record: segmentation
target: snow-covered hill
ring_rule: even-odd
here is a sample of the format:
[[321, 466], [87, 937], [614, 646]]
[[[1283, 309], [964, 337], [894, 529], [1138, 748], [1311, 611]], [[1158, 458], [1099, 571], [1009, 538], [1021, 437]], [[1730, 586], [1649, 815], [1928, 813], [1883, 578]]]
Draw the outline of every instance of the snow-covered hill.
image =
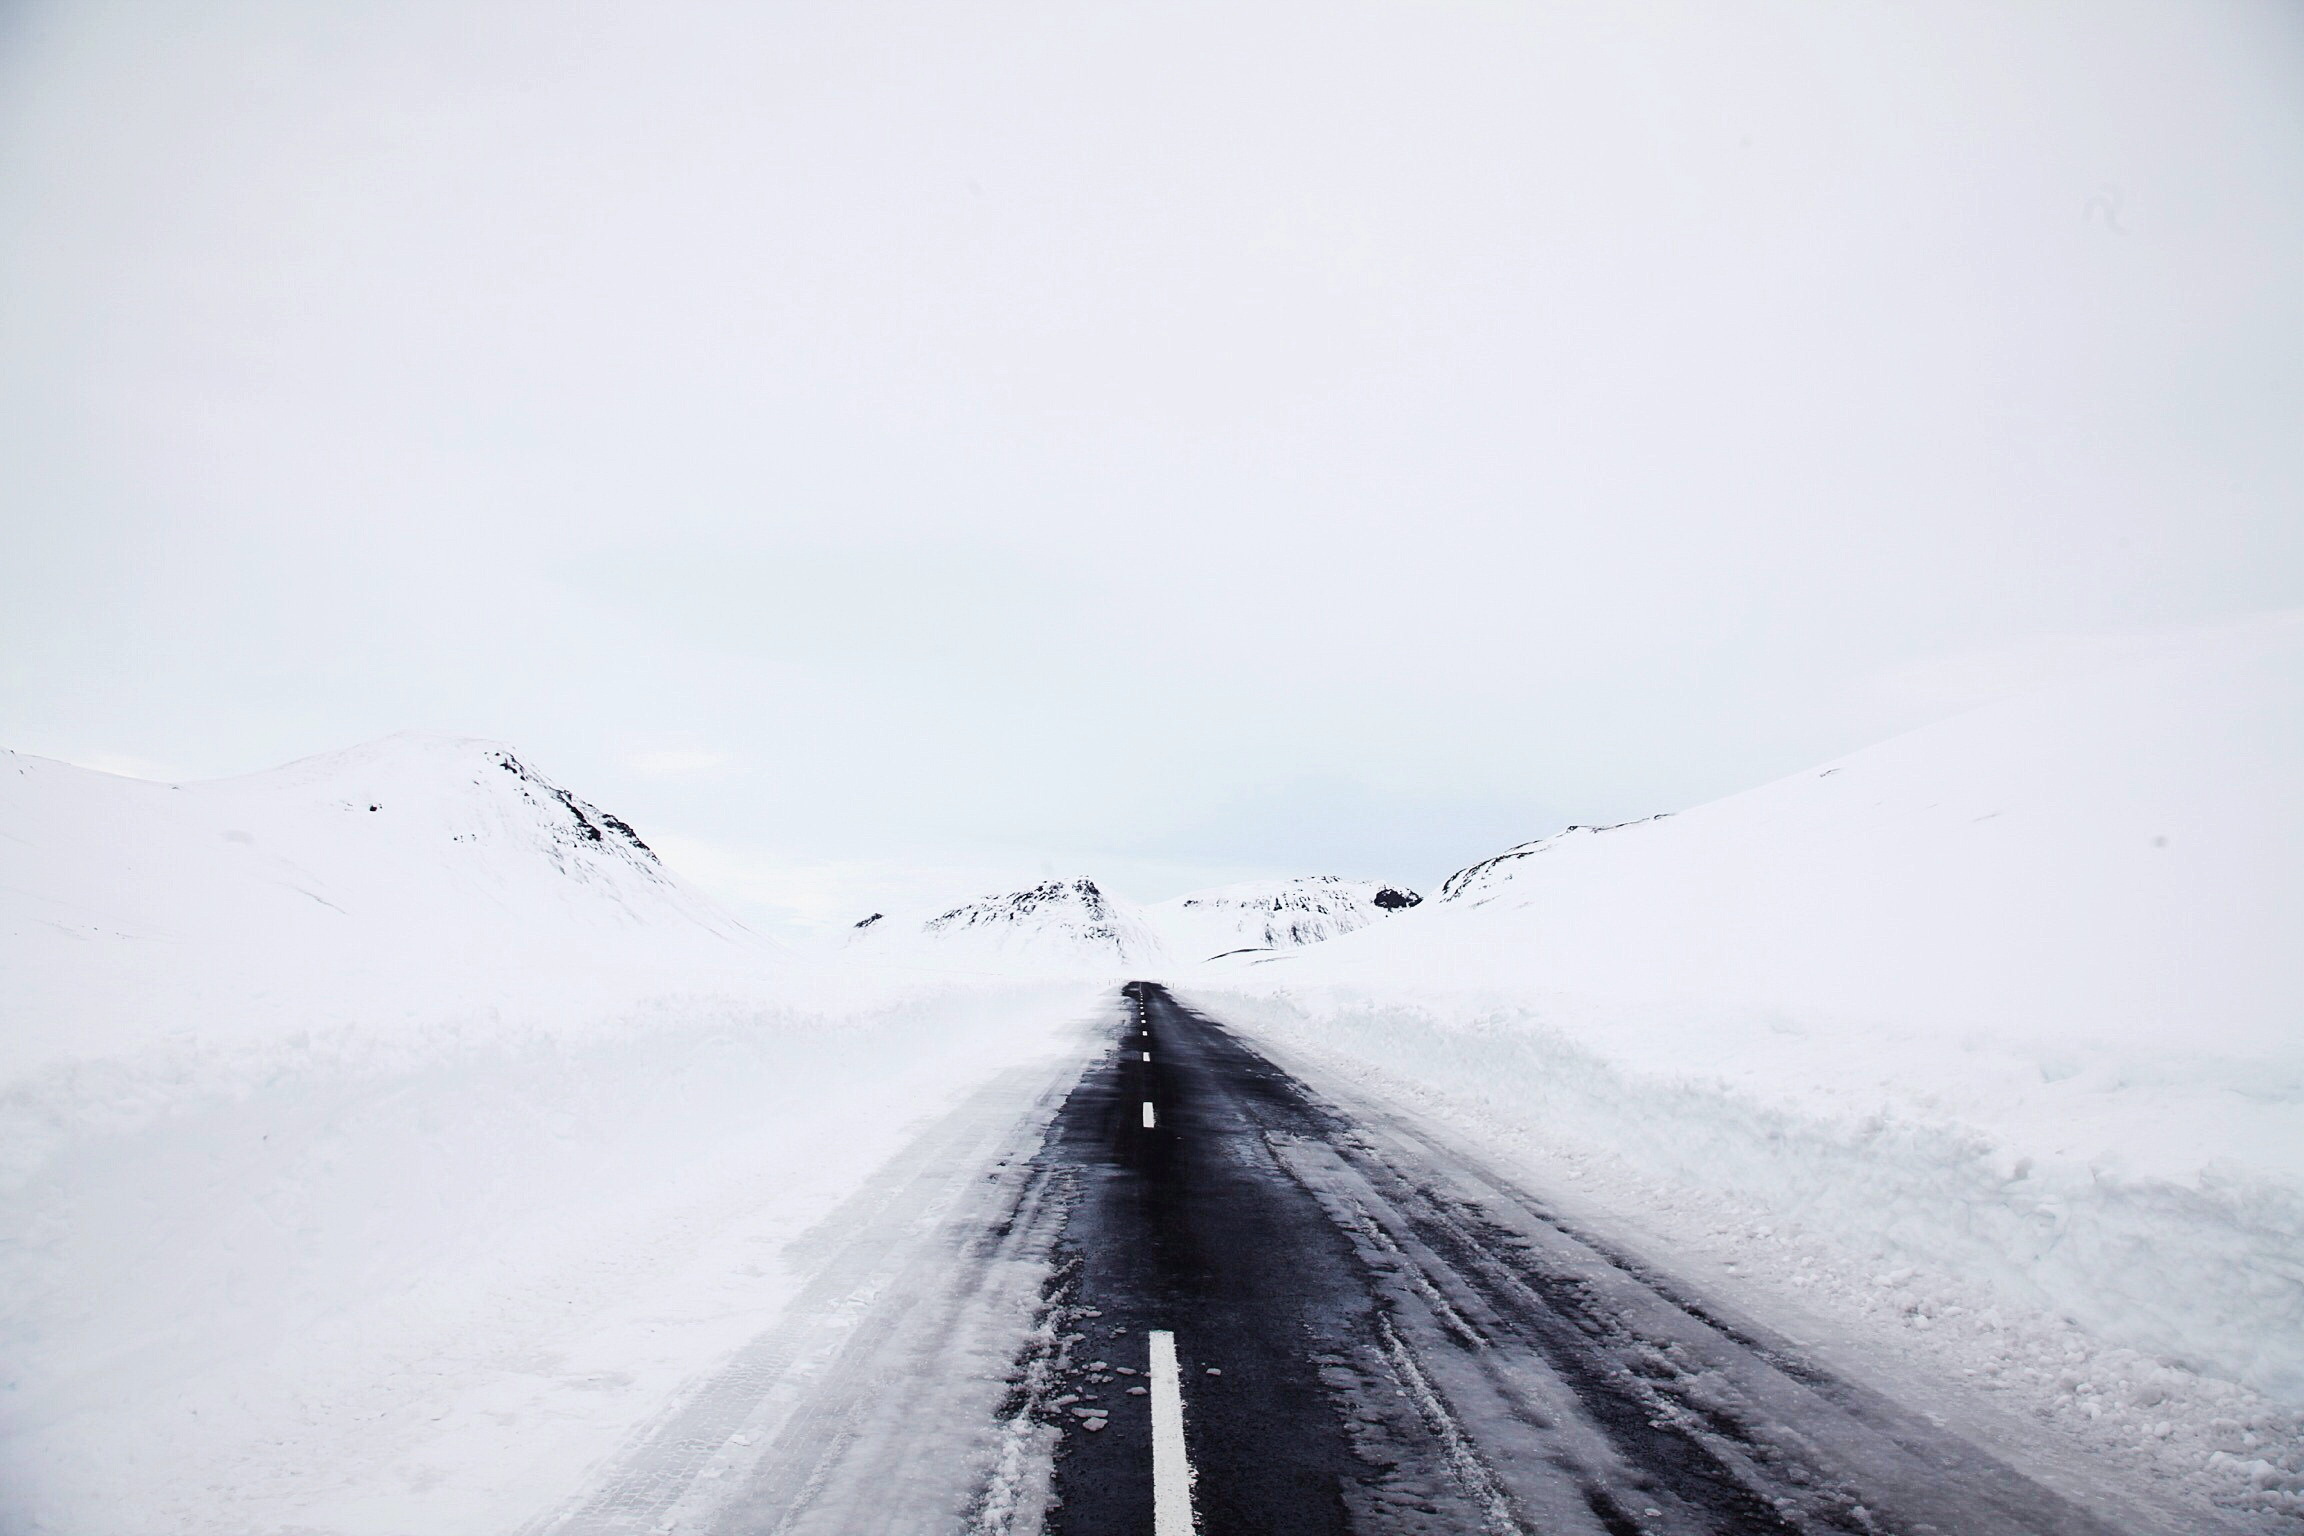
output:
[[1147, 907], [1143, 916], [1161, 935], [1170, 954], [1185, 963], [1251, 950], [1284, 950], [1327, 941], [1418, 905], [1423, 898], [1405, 887], [1367, 880], [1348, 880], [1333, 876], [1309, 876], [1277, 881], [1248, 882], [1195, 892]]
[[738, 938], [737, 927], [675, 881], [629, 825], [549, 781], [500, 744], [461, 738], [409, 733], [242, 777], [194, 784], [153, 784], [14, 753], [0, 757], [0, 819], [15, 841], [20, 900], [47, 900], [53, 920], [79, 931], [192, 924], [242, 936], [255, 924], [312, 921], [315, 910], [370, 924], [503, 922], [516, 911], [523, 927], [536, 921], [531, 896], [581, 926], [630, 927], [664, 920]]
[[811, 1273], [790, 1246], [931, 1119], [997, 1082], [1020, 1082], [1002, 1115], [1079, 1070], [1098, 989], [1085, 983], [866, 974], [766, 949], [660, 865], [634, 830], [487, 742], [407, 735], [242, 778], [172, 787], [20, 755], [0, 759], [0, 1531], [100, 1532], [507, 1530], [525, 1528], [698, 1374], [754, 1338]]
[[0, 1080], [12, 1080], [60, 1060], [135, 1050], [146, 1037], [193, 1036], [212, 1046], [271, 1025], [306, 1032], [353, 1011], [389, 1017], [467, 989], [621, 966], [757, 966], [768, 953], [759, 941], [667, 871], [629, 825], [557, 786], [499, 744], [411, 733], [235, 779], [177, 785], [131, 780], [17, 753], [0, 756], [0, 828], [7, 874], [0, 886], [0, 950], [11, 982], [0, 1005]]
[[860, 921], [847, 937], [846, 952], [861, 959], [940, 969], [1023, 974], [1139, 974], [1164, 968], [1168, 954], [1137, 906], [1106, 894], [1092, 879], [1050, 879], [1023, 890], [984, 896], [923, 917], [872, 915]]
[[1698, 810], [1608, 828], [1577, 828], [1509, 850], [1450, 877], [1436, 902], [1325, 962], [1380, 966], [1380, 954], [1439, 950], [1475, 975], [1630, 1001], [1682, 1000], [1707, 1011], [1836, 1021], [1828, 1037], [1989, 1042], [2071, 1061], [2209, 1049], [2232, 1060], [2287, 1056], [2304, 1018], [2304, 953], [2290, 943], [2304, 908], [2304, 634], [2293, 627], [2267, 640], [2222, 642], [2188, 658], [2000, 703]]
[[1404, 887], [1326, 875], [1215, 887], [1144, 907], [1114, 896], [1086, 878], [1048, 880], [1023, 890], [980, 897], [925, 916], [876, 913], [857, 921], [842, 946], [854, 958], [925, 968], [994, 973], [1103, 975], [1148, 977], [1187, 973], [1211, 957], [1316, 944], [1417, 905], [1422, 898]]
[[[2168, 1361], [2304, 1403], [2304, 918], [2304, 623], [2289, 621], [2196, 642], [2161, 661], [2006, 700], [1736, 797], [1667, 817], [1544, 837], [1459, 872], [1435, 900], [1382, 924], [1202, 983], [1208, 1007], [1257, 1018], [1271, 1039], [1452, 1105], [1465, 1122], [1563, 1158], [1628, 1204], [1671, 1190], [1655, 1220], [1748, 1273], [1800, 1276], [1799, 1302], [1889, 1311], [1978, 1375], [2013, 1384], [2033, 1363], [2018, 1315], [2080, 1324], [2094, 1378], [2063, 1364], [2043, 1378], [2044, 1407], [2200, 1464], [2225, 1451], [2212, 1379], [2164, 1377]], [[2203, 1421], [2186, 1431], [2183, 1393]]]

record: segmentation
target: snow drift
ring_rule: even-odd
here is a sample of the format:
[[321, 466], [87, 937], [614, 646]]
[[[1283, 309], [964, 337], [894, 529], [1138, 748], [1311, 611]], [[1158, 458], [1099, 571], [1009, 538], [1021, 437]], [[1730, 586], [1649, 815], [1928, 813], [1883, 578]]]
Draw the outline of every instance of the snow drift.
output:
[[[1310, 950], [1215, 968], [1196, 988], [1204, 1005], [1302, 1053], [1381, 1080], [1501, 1136], [1615, 1167], [1633, 1185], [1678, 1191], [1701, 1225], [1705, 1203], [1742, 1212], [1763, 1251], [1798, 1230], [1833, 1252], [1853, 1293], [1902, 1288], [1896, 1323], [1926, 1328], [1959, 1293], [1971, 1327], [1992, 1308], [2071, 1320], [2105, 1347], [2304, 1402], [2304, 943], [2304, 627], [2289, 621], [2133, 669], [2002, 702], [1697, 811], [1610, 828], [1573, 828], [1461, 871], [1425, 907]], [[2169, 1433], [2156, 1385], [2119, 1404], [2076, 1376], [2042, 1390], [2138, 1436]], [[1986, 1376], [2009, 1363], [1987, 1349]]]

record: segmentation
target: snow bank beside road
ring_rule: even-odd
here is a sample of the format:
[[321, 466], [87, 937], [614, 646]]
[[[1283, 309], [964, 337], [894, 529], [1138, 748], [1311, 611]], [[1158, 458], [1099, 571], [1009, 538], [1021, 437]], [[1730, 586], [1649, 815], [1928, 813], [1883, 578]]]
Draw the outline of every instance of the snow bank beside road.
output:
[[[2304, 946], [2304, 633], [2291, 624], [1952, 720], [1748, 794], [1668, 818], [1530, 843], [1453, 879], [1438, 901], [1312, 950], [1209, 972], [1192, 989], [1207, 1008], [1291, 1047], [1429, 1098], [1441, 1111], [1662, 1191], [1700, 1222], [1706, 1198], [1754, 1228], [1803, 1231], [1848, 1275], [1937, 1277], [1965, 1314], [2070, 1318], [2092, 1344], [2304, 1404]], [[2174, 1389], [2163, 1381], [2120, 1399], [2059, 1369], [2036, 1385], [2049, 1402], [2157, 1444], [2186, 1438], [2155, 1405]], [[2184, 1453], [2262, 1461], [2265, 1433], [2212, 1427], [2217, 1413], [2192, 1425]], [[2255, 1481], [2304, 1488], [2304, 1467], [2268, 1462]], [[1889, 1318], [1900, 1329], [1936, 1327], [1924, 1301]]]
[[0, 1430], [0, 1526], [12, 1531], [147, 1533], [510, 1529], [559, 1499], [685, 1381], [764, 1329], [804, 1279], [790, 1246], [919, 1128], [1000, 1070], [1038, 1065], [1051, 1080], [1073, 1068], [1097, 1000], [1081, 987], [944, 984], [931, 991], [857, 996], [822, 1014], [740, 996], [669, 998], [580, 1034], [490, 1035], [371, 1061], [280, 1059], [268, 1080], [217, 1093], [177, 1092], [128, 1121], [63, 1139], [0, 1192], [0, 1226], [15, 1236], [0, 1267], [0, 1349], [8, 1382]]
[[758, 1333], [798, 1288], [791, 1244], [932, 1118], [1005, 1073], [1060, 1077], [1084, 1050], [1097, 992], [1082, 982], [867, 976], [768, 950], [662, 869], [633, 831], [489, 744], [410, 736], [217, 785], [153, 785], [11, 755], [0, 772], [0, 1233], [0, 1529], [70, 1533], [505, 1530], [552, 1505], [685, 1381]]

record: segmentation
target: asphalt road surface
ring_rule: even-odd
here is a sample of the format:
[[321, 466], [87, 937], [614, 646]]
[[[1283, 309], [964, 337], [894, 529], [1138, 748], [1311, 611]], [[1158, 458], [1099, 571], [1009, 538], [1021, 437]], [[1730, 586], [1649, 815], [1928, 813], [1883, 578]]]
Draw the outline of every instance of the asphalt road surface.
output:
[[1588, 1536], [1838, 1533], [1861, 1536], [2085, 1536], [2175, 1528], [2137, 1511], [2112, 1525], [1929, 1420], [1803, 1357], [1802, 1351], [1589, 1232], [1394, 1114], [1341, 1110], [1155, 985], [1131, 985], [1122, 1022], [1075, 1082], [1011, 1073], [956, 1108], [802, 1245], [811, 1280], [773, 1328], [697, 1383], [530, 1536], [923, 1536], [1291, 1536], [1338, 1532]]
[[1063, 1425], [1048, 1528], [1075, 1536], [1155, 1531], [1149, 1337], [1171, 1332], [1178, 1356], [1193, 1519], [1211, 1536], [1257, 1533], [1939, 1533], [1943, 1536], [2099, 1534], [2113, 1529], [1918, 1415], [1824, 1371], [1559, 1219], [1539, 1202], [1400, 1134], [1355, 1126], [1220, 1026], [1189, 1013], [1156, 986], [1136, 984], [1130, 1036], [1076, 1087], [1054, 1120], [1041, 1158], [1077, 1177], [1052, 1257], [1072, 1335], [1045, 1410]]

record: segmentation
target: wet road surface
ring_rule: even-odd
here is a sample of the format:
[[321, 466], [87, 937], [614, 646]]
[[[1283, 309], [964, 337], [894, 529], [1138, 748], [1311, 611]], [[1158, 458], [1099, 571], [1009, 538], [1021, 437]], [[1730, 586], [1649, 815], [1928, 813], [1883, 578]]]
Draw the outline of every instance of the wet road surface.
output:
[[1197, 1529], [1215, 1536], [1255, 1533], [1937, 1533], [1941, 1536], [2103, 1536], [2113, 1528], [1895, 1403], [1826, 1372], [1565, 1222], [1532, 1198], [1397, 1129], [1356, 1126], [1215, 1022], [1193, 1016], [1158, 986], [1132, 984], [1128, 1035], [1077, 1086], [1054, 1118], [1038, 1161], [1070, 1183], [1048, 1288], [1064, 1325], [1062, 1353], [1034, 1410], [1061, 1427], [1048, 1529], [1074, 1536], [1155, 1531], [1148, 1339], [1155, 1329], [1174, 1333]]
[[1593, 1536], [2091, 1536], [2175, 1529], [2138, 1511], [2111, 1525], [1914, 1412], [1835, 1373], [1380, 1107], [1339, 1110], [1222, 1026], [1139, 982], [1083, 1073], [1018, 1069], [970, 1094], [803, 1242], [808, 1280], [771, 1329], [691, 1385], [528, 1536], [923, 1536], [1312, 1536], [1316, 1533]]

